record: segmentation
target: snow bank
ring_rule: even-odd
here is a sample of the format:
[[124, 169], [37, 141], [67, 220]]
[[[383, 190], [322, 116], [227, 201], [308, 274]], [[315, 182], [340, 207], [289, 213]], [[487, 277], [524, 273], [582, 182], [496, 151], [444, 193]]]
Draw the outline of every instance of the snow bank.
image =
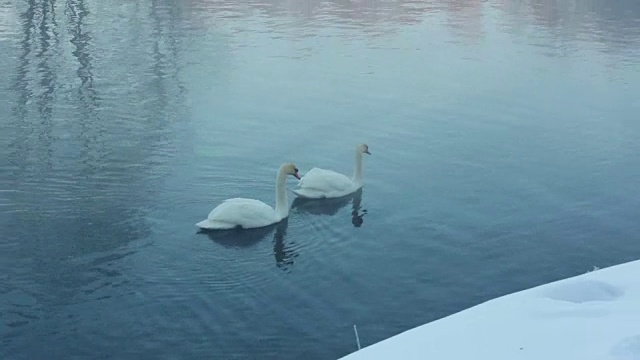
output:
[[634, 261], [547, 284], [491, 300], [447, 317], [412, 329], [370, 346], [342, 358], [346, 360], [408, 359], [486, 359], [490, 360], [555, 359], [640, 360], [640, 261]]

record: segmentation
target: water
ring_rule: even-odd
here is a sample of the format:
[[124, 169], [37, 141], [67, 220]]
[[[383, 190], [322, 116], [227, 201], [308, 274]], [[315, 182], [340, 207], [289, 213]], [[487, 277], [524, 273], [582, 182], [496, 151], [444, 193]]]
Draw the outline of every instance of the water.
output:
[[[353, 327], [356, 323], [363, 347], [497, 296], [602, 267], [640, 258], [639, 224], [640, 130], [640, 4], [636, 1], [373, 1], [250, 2], [153, 0], [104, 2], [85, 0], [0, 0], [0, 223], [0, 357], [8, 359], [81, 358], [216, 358], [333, 359], [357, 350]], [[291, 160], [304, 172], [315, 166], [351, 173], [355, 145], [366, 141], [373, 155], [365, 158], [365, 189], [351, 198], [323, 203], [296, 203], [287, 221], [264, 230], [218, 235], [198, 234], [194, 225], [225, 197], [255, 197], [273, 205], [275, 174], [280, 163]]]

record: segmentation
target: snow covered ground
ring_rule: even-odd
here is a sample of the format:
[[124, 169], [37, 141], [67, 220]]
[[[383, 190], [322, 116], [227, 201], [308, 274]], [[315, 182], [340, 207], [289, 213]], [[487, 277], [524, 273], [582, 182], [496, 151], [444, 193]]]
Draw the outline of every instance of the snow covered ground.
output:
[[341, 358], [347, 360], [408, 359], [460, 359], [517, 360], [524, 359], [549, 360], [560, 359], [627, 360], [640, 360], [640, 261], [633, 261], [540, 286], [494, 299], [452, 315], [407, 331]]

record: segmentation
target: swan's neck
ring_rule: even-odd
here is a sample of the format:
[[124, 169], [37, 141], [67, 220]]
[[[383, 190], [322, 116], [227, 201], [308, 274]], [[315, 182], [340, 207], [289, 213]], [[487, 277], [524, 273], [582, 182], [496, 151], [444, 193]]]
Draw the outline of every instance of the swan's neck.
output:
[[282, 219], [287, 217], [289, 212], [289, 206], [287, 197], [286, 192], [286, 179], [287, 175], [285, 171], [280, 170], [276, 179], [276, 203], [275, 210], [278, 216]]
[[355, 167], [353, 177], [353, 181], [358, 184], [361, 184], [363, 181], [362, 165], [363, 161], [363, 154], [361, 151], [357, 150], [355, 154]]

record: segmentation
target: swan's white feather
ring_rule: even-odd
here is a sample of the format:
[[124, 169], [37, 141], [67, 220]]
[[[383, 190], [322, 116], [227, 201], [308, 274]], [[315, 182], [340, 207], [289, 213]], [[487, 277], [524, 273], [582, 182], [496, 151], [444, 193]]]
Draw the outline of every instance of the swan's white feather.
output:
[[219, 230], [223, 230], [232, 229], [236, 227], [238, 225], [229, 223], [209, 220], [208, 218], [197, 223], [196, 226], [202, 229], [215, 230], [213, 229]]
[[329, 198], [340, 197], [355, 191], [360, 187], [351, 179], [344, 175], [331, 170], [327, 170], [318, 168], [313, 168], [300, 179], [298, 184], [300, 188], [293, 190], [296, 195], [307, 198]]
[[261, 201], [253, 199], [241, 198], [232, 198], [224, 201], [212, 210], [206, 219], [196, 224], [199, 227], [205, 229], [230, 229], [239, 226], [243, 228], [256, 228], [270, 225], [281, 220], [273, 208]]

